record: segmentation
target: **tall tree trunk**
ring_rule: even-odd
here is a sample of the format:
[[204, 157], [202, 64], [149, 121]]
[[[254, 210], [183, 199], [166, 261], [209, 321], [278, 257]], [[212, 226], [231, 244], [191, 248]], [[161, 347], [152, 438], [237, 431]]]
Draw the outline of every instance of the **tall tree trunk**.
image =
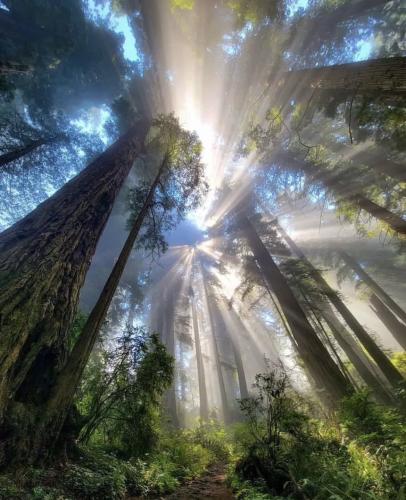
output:
[[370, 300], [371, 307], [376, 314], [383, 323], [392, 334], [395, 339], [405, 351], [406, 349], [406, 325], [399, 321], [389, 308], [381, 301], [377, 295], [373, 294]]
[[201, 270], [204, 290], [206, 301], [210, 327], [213, 341], [214, 354], [216, 366], [217, 376], [219, 384], [220, 393], [221, 411], [224, 422], [229, 423], [230, 419], [227, 397], [224, 380], [221, 363], [219, 348], [218, 344], [216, 323], [213, 316], [214, 312], [213, 303], [214, 299], [209, 293], [207, 283], [208, 275], [201, 261], [199, 259], [199, 266]]
[[350, 267], [358, 276], [379, 298], [383, 303], [405, 323], [406, 323], [406, 313], [383, 289], [361, 266], [356, 260], [343, 250], [339, 250], [339, 255], [349, 268]]
[[[347, 356], [350, 361], [368, 386], [373, 390], [375, 395], [379, 401], [387, 404], [391, 402], [390, 396], [385, 388], [375, 373], [365, 355], [335, 315], [334, 311], [328, 302], [324, 302], [320, 307], [321, 315], [331, 330], [336, 340]], [[314, 268], [301, 249], [278, 223], [277, 226], [278, 230], [289, 246], [292, 252], [307, 265], [315, 282], [319, 285], [321, 290], [325, 293], [327, 298], [334, 303], [342, 303], [342, 308], [345, 307], [337, 293], [331, 288], [318, 270]], [[334, 295], [334, 302], [331, 300]], [[351, 314], [349, 310], [347, 314]]]
[[245, 326], [234, 309], [228, 307], [224, 300], [222, 302], [223, 309], [227, 312], [227, 316], [230, 322], [226, 322], [226, 329], [228, 324], [231, 324], [231, 328], [229, 327], [228, 335], [232, 346], [237, 372], [240, 394], [240, 399], [248, 398], [249, 394], [247, 384], [243, 361], [241, 353], [240, 345], [237, 337], [243, 333], [247, 334]]
[[348, 325], [352, 330], [364, 348], [375, 362], [392, 386], [396, 388], [404, 379], [400, 373], [375, 342], [370, 335], [369, 335], [333, 289], [328, 284], [320, 274], [318, 279], [314, 274], [314, 278], [323, 286], [328, 297], [331, 302], [344, 319]]
[[406, 94], [406, 57], [393, 57], [388, 58], [341, 64], [337, 65], [292, 71], [283, 74], [280, 84], [294, 80], [298, 85], [305, 84], [314, 89], [350, 92], [359, 94], [378, 93], [387, 93], [391, 95], [400, 95], [402, 96]]
[[6, 165], [23, 157], [34, 151], [44, 145], [49, 145], [61, 140], [65, 137], [63, 134], [59, 134], [52, 137], [46, 138], [42, 138], [31, 142], [25, 146], [15, 150], [0, 155], [0, 169], [5, 167]]
[[195, 295], [193, 290], [192, 279], [191, 280], [189, 293], [192, 316], [192, 321], [195, 345], [199, 391], [200, 411], [200, 417], [202, 421], [207, 422], [209, 419], [209, 410], [204, 365], [201, 347], [199, 327], [195, 301]]
[[[10, 445], [15, 456], [25, 460], [36, 461], [40, 457], [51, 454], [70, 409], [73, 403], [74, 395], [98, 335], [101, 326], [118, 285], [133, 246], [147, 212], [153, 202], [154, 193], [165, 164], [163, 162], [151, 186], [144, 204], [133, 225], [117, 261], [97, 301], [90, 314], [78, 339], [67, 361], [59, 373], [55, 374], [53, 380], [48, 382], [51, 386], [46, 401], [37, 402], [38, 415], [35, 423], [36, 432], [28, 438], [25, 432], [21, 436], [17, 431]], [[35, 411], [33, 406], [31, 411]]]
[[323, 399], [330, 399], [331, 405], [336, 405], [339, 400], [352, 392], [352, 388], [347, 382], [339, 369], [332, 359], [329, 353], [316, 334], [309, 322], [301, 307], [266, 247], [258, 235], [254, 227], [245, 214], [239, 214], [240, 226], [247, 240], [265, 280], [276, 296], [292, 332], [306, 367], [314, 381], [316, 388], [326, 391]]
[[[135, 242], [148, 211], [153, 203], [155, 191], [166, 166], [166, 158], [161, 164], [142, 207], [133, 224], [121, 252], [97, 301], [91, 312], [66, 364], [58, 375], [52, 390], [52, 394], [47, 406], [47, 420], [53, 420], [56, 424], [55, 435], [50, 443], [57, 437], [64, 422], [69, 409], [72, 405], [75, 392], [81, 379], [90, 355], [118, 285]], [[53, 434], [48, 431], [47, 440]]]
[[360, 193], [353, 193], [348, 187], [348, 183], [342, 181], [346, 179], [342, 173], [338, 176], [334, 176], [333, 172], [323, 171], [317, 166], [306, 160], [298, 160], [291, 152], [279, 150], [271, 156], [273, 163], [279, 164], [284, 166], [288, 169], [301, 172], [309, 176], [312, 181], [319, 182], [327, 189], [331, 191], [338, 200], [344, 200], [349, 202], [356, 207], [365, 211], [375, 218], [385, 223], [394, 231], [402, 234], [406, 234], [406, 220], [394, 213], [370, 200]]
[[[111, 212], [115, 199], [137, 156], [142, 150], [147, 127], [143, 124], [132, 129], [55, 194], [20, 221], [0, 235], [0, 423], [6, 411], [6, 407], [20, 388], [17, 400], [41, 400], [52, 378], [52, 371], [64, 363], [68, 332], [74, 318], [80, 290], [100, 236]], [[23, 383], [27, 379], [27, 390], [23, 390]]]

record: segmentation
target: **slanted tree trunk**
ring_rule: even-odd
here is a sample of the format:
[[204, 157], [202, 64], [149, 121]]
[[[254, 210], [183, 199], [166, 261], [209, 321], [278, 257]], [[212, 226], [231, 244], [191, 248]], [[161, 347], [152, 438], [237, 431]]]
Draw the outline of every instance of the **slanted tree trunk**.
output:
[[8, 164], [21, 158], [29, 154], [42, 146], [48, 145], [52, 144], [61, 140], [65, 137], [63, 134], [59, 134], [52, 137], [46, 138], [42, 138], [31, 142], [25, 146], [9, 152], [0, 155], [0, 169], [4, 168]]
[[391, 385], [396, 388], [404, 380], [401, 374], [391, 362], [380, 348], [339, 297], [337, 293], [331, 288], [320, 274], [318, 279], [314, 274], [314, 278], [323, 286], [328, 297], [331, 302], [344, 319], [362, 345], [376, 363]]
[[406, 313], [383, 289], [361, 266], [356, 260], [343, 250], [339, 250], [339, 255], [349, 268], [350, 267], [358, 276], [376, 295], [387, 307], [405, 323], [406, 323]]
[[360, 193], [354, 193], [348, 188], [348, 184], [343, 182], [343, 173], [338, 176], [333, 176], [332, 172], [327, 171], [323, 172], [320, 168], [308, 161], [295, 158], [293, 154], [287, 151], [278, 150], [272, 157], [272, 162], [278, 164], [282, 165], [291, 170], [302, 172], [310, 177], [312, 181], [319, 182], [328, 190], [330, 190], [338, 200], [344, 200], [365, 211], [375, 218], [385, 223], [394, 231], [402, 234], [406, 234], [406, 220], [394, 213], [370, 200]]
[[42, 401], [52, 379], [54, 370], [61, 366], [65, 360], [68, 331], [74, 319], [80, 290], [98, 241], [112, 209], [114, 201], [136, 158], [142, 150], [147, 129], [145, 125], [139, 125], [127, 133], [60, 190], [20, 221], [0, 235], [0, 424], [5, 415], [7, 407], [14, 399], [18, 401]]
[[[367, 385], [373, 390], [376, 397], [379, 401], [387, 404], [391, 402], [390, 396], [384, 386], [376, 375], [364, 353], [356, 344], [352, 339], [349, 333], [338, 319], [329, 303], [320, 304], [321, 315], [331, 330], [336, 340]], [[278, 230], [289, 246], [292, 252], [306, 264], [311, 272], [312, 277], [326, 295], [331, 302], [333, 295], [335, 303], [342, 302], [337, 293], [331, 288], [318, 270], [312, 265], [303, 252], [281, 226], [277, 224]], [[346, 307], [343, 303], [342, 307]]]
[[344, 397], [352, 392], [352, 388], [347, 382], [345, 378], [318, 337], [309, 322], [301, 307], [266, 247], [258, 235], [254, 227], [245, 214], [239, 213], [240, 227], [247, 240], [267, 284], [273, 290], [285, 316], [304, 362], [307, 370], [313, 379], [315, 387], [325, 392], [323, 400], [329, 399], [333, 406]]
[[401, 322], [398, 319], [386, 305], [381, 301], [377, 295], [373, 294], [370, 299], [371, 309], [376, 313], [379, 318], [387, 328], [392, 334], [395, 339], [404, 350], [406, 350], [406, 325]]
[[298, 85], [306, 85], [312, 88], [316, 89], [332, 91], [342, 91], [350, 93], [364, 94], [375, 93], [405, 96], [406, 92], [406, 57], [392, 57], [390, 58], [378, 59], [337, 65], [292, 71], [283, 74], [281, 84], [291, 81], [297, 82]]
[[195, 295], [193, 290], [193, 286], [191, 281], [189, 291], [190, 303], [192, 315], [192, 321], [195, 345], [199, 391], [200, 411], [200, 417], [202, 421], [207, 422], [209, 419], [209, 410], [204, 365], [201, 347], [199, 327], [195, 301]]
[[6, 74], [11, 74], [15, 73], [20, 74], [25, 74], [29, 73], [32, 69], [29, 65], [10, 61], [0, 61], [0, 75]]
[[224, 380], [222, 369], [217, 337], [217, 330], [215, 321], [213, 316], [214, 312], [213, 303], [213, 298], [209, 293], [207, 283], [208, 276], [203, 264], [199, 260], [199, 266], [201, 270], [208, 315], [213, 342], [214, 353], [216, 368], [220, 392], [221, 412], [224, 422], [229, 423], [230, 419], [227, 397]]
[[45, 410], [40, 418], [35, 438], [33, 443], [23, 443], [31, 447], [27, 450], [33, 458], [43, 455], [46, 449], [48, 454], [52, 451], [52, 446], [56, 441], [70, 409], [73, 403], [73, 398], [106, 315], [143, 222], [145, 217], [153, 202], [155, 191], [166, 164], [166, 159], [161, 164], [142, 207], [133, 224], [122, 250], [96, 303], [91, 312], [67, 362], [56, 376], [50, 392], [50, 396], [45, 405]]

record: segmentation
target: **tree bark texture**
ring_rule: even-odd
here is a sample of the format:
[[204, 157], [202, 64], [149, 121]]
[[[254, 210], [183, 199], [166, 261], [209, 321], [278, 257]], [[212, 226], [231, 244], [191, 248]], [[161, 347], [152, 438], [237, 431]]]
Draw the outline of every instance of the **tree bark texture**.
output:
[[[75, 316], [80, 290], [100, 236], [111, 212], [115, 199], [135, 160], [142, 150], [147, 127], [143, 124], [131, 130], [95, 160], [82, 172], [51, 197], [20, 221], [0, 235], [0, 423], [8, 402], [19, 392], [16, 399], [22, 401], [36, 401], [42, 399], [44, 386], [49, 385], [51, 371], [60, 366], [65, 360], [65, 349], [68, 332]], [[23, 387], [25, 379], [28, 384], [27, 391]]]
[[356, 92], [357, 94], [380, 93], [387, 93], [391, 95], [406, 95], [406, 57], [393, 57], [387, 58], [342, 64], [331, 66], [308, 69], [297, 70], [284, 73], [280, 82], [281, 85], [293, 80], [300, 86], [306, 85], [314, 89], [334, 91]]

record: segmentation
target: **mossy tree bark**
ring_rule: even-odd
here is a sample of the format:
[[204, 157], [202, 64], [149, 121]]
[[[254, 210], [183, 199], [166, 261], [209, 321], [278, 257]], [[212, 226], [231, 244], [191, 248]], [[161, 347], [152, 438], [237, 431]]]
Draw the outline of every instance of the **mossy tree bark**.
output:
[[0, 404], [2, 423], [0, 430], [2, 459], [6, 464], [11, 458], [15, 460], [32, 461], [44, 450], [32, 444], [35, 440], [53, 442], [45, 437], [55, 435], [46, 428], [36, 430], [34, 422], [38, 415], [45, 419], [44, 406], [49, 398], [51, 387], [57, 373], [65, 363], [67, 355], [67, 341], [69, 330], [75, 316], [80, 290], [100, 236], [110, 214], [116, 197], [136, 158], [142, 151], [147, 128], [146, 124], [140, 124], [126, 134], [95, 160], [81, 173], [50, 198], [22, 220], [0, 235], [0, 323], [1, 327], [0, 346]]
[[15, 398], [20, 401], [41, 401], [47, 391], [52, 372], [63, 364], [66, 355], [67, 335], [75, 315], [80, 290], [100, 236], [110, 214], [116, 197], [136, 158], [142, 150], [147, 127], [143, 124], [131, 130], [95, 160], [81, 173], [23, 219], [0, 235], [0, 423], [5, 413], [8, 403]]

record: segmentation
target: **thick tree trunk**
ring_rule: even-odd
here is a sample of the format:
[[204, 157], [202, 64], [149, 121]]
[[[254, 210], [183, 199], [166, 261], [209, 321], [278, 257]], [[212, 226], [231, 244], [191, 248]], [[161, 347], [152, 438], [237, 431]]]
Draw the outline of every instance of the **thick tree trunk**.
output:
[[201, 347], [199, 327], [195, 301], [195, 297], [191, 281], [189, 294], [190, 298], [190, 303], [192, 315], [192, 321], [195, 345], [199, 391], [200, 411], [200, 417], [203, 422], [207, 422], [209, 419], [209, 410], [204, 365]]
[[208, 276], [203, 264], [199, 260], [199, 266], [201, 270], [208, 315], [209, 319], [210, 328], [212, 336], [217, 375], [219, 384], [221, 408], [221, 412], [224, 422], [229, 423], [230, 419], [227, 397], [224, 380], [221, 363], [217, 335], [217, 330], [215, 321], [213, 315], [214, 314], [213, 301], [214, 300], [208, 291], [207, 282]]
[[347, 381], [316, 334], [290, 288], [258, 234], [246, 215], [240, 213], [239, 218], [240, 226], [249, 244], [265, 280], [276, 296], [289, 325], [308, 372], [313, 379], [316, 387], [324, 392], [324, 400], [329, 399], [332, 405], [336, 405], [339, 400], [352, 392], [352, 387], [348, 385]]
[[360, 95], [371, 93], [387, 93], [391, 95], [406, 95], [406, 57], [393, 57], [389, 58], [372, 60], [308, 69], [287, 72], [283, 74], [280, 84], [284, 84], [293, 80], [299, 85], [305, 85], [315, 89], [333, 91], [355, 92]]
[[338, 200], [344, 200], [349, 202], [356, 207], [365, 211], [375, 218], [385, 223], [394, 231], [402, 234], [406, 234], [406, 220], [398, 215], [368, 199], [362, 193], [354, 193], [348, 188], [348, 184], [343, 181], [343, 174], [336, 176], [330, 171], [323, 172], [315, 165], [305, 160], [298, 160], [289, 151], [277, 151], [272, 157], [272, 162], [276, 164], [284, 166], [288, 169], [301, 172], [309, 176], [312, 181], [321, 183], [326, 189], [331, 191]]
[[34, 151], [42, 146], [51, 144], [63, 139], [65, 135], [61, 134], [55, 135], [57, 136], [47, 138], [43, 138], [35, 140], [23, 147], [0, 155], [0, 169], [5, 167], [6, 165], [23, 157]]
[[346, 265], [352, 269], [358, 276], [379, 298], [383, 303], [405, 323], [406, 323], [406, 313], [383, 289], [361, 266], [356, 260], [343, 250], [339, 250], [339, 255]]
[[386, 305], [381, 301], [377, 295], [373, 294], [371, 297], [370, 302], [372, 310], [376, 313], [379, 318], [387, 328], [392, 334], [395, 339], [404, 350], [406, 350], [406, 325], [400, 321], [398, 319]]
[[141, 124], [121, 138], [53, 196], [41, 204], [30, 214], [0, 235], [0, 423], [8, 405], [13, 399], [23, 402], [30, 401], [41, 402], [52, 379], [52, 372], [64, 363], [68, 332], [74, 318], [80, 290], [100, 236], [110, 214], [115, 199], [136, 157], [141, 152], [147, 128]]
[[34, 453], [43, 453], [45, 449], [52, 450], [52, 443], [56, 442], [69, 410], [73, 403], [73, 398], [104, 320], [112, 300], [145, 217], [152, 204], [156, 188], [166, 164], [164, 159], [151, 186], [142, 208], [134, 222], [124, 245], [109, 277], [96, 303], [91, 312], [66, 364], [57, 376], [52, 388], [50, 398], [47, 402], [44, 417], [41, 423], [43, 428], [47, 428], [46, 436], [40, 436], [40, 442], [37, 441], [34, 447]]
[[[387, 403], [391, 402], [390, 396], [384, 386], [376, 375], [364, 353], [355, 342], [345, 328], [338, 319], [329, 303], [320, 304], [321, 315], [331, 330], [336, 340], [347, 356], [350, 361], [368, 386], [373, 390], [376, 397], [380, 402]], [[277, 226], [278, 230], [289, 246], [292, 252], [306, 264], [311, 272], [313, 279], [320, 287], [330, 301], [334, 295], [336, 303], [342, 302], [337, 293], [330, 287], [317, 269], [312, 265], [303, 252], [282, 227], [278, 224]]]

